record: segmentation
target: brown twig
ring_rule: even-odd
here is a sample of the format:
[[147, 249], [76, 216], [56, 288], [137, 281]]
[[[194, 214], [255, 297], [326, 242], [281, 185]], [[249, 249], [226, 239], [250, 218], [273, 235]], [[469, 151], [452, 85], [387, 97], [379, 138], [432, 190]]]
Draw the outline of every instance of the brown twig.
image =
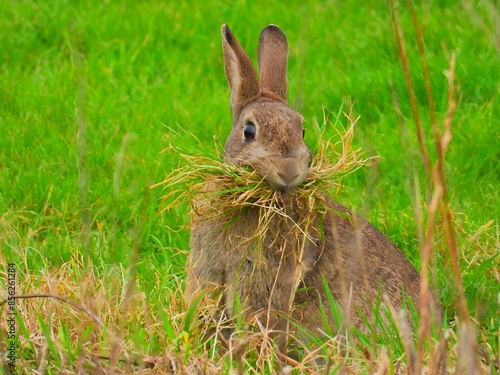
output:
[[[428, 340], [430, 333], [431, 322], [429, 276], [429, 261], [434, 248], [434, 238], [435, 218], [440, 202], [442, 192], [439, 188], [434, 190], [428, 209], [428, 218], [424, 242], [421, 246], [422, 264], [421, 271], [419, 311], [420, 319], [418, 330], [417, 353], [418, 357], [410, 367], [412, 372], [419, 375], [422, 371], [424, 352], [424, 344]], [[395, 5], [395, 1], [391, 0], [393, 18], [405, 80], [417, 133], [418, 145], [426, 173], [433, 180], [432, 164], [425, 143], [424, 134], [418, 111], [417, 99], [414, 91], [406, 49], [404, 40]], [[423, 36], [419, 26], [411, 0], [407, 0], [417, 38], [420, 57], [424, 73], [424, 77], [431, 115], [431, 122], [435, 124], [434, 104], [426, 60], [424, 51]]]
[[[105, 325], [99, 317], [88, 309], [77, 303], [64, 297], [57, 295], [49, 293], [38, 293], [34, 294], [16, 295], [11, 297], [18, 299], [46, 298], [57, 300], [68, 304], [78, 310], [85, 313], [93, 319], [97, 323], [102, 327], [105, 328]], [[0, 309], [2, 309], [4, 304], [6, 304], [9, 300], [5, 299], [0, 302]]]
[[[419, 52], [424, 78], [437, 156], [436, 164], [433, 166], [424, 142], [424, 136], [418, 113], [417, 102], [412, 84], [407, 54], [400, 25], [397, 14], [394, 0], [391, 0], [392, 10], [403, 70], [417, 132], [418, 143], [426, 172], [433, 183], [433, 193], [427, 208], [427, 222], [425, 236], [422, 246], [422, 261], [420, 303], [419, 309], [420, 319], [417, 347], [418, 359], [408, 370], [418, 375], [422, 372], [425, 343], [429, 339], [431, 324], [431, 310], [432, 298], [429, 286], [429, 261], [434, 249], [434, 241], [437, 224], [436, 220], [439, 212], [441, 219], [441, 225], [451, 260], [454, 278], [456, 282], [458, 291], [458, 312], [462, 339], [459, 343], [460, 351], [467, 355], [474, 352], [475, 345], [473, 330], [468, 314], [458, 259], [458, 248], [453, 225], [453, 217], [449, 202], [444, 165], [447, 148], [452, 138], [451, 127], [452, 121], [456, 108], [454, 79], [455, 75], [455, 55], [452, 56], [449, 69], [446, 74], [448, 81], [448, 109], [443, 122], [443, 135], [437, 125], [435, 114], [435, 106], [427, 63], [425, 57], [423, 34], [418, 22], [411, 0], [407, 1], [416, 35]], [[446, 350], [445, 340], [436, 348], [432, 363], [436, 367], [429, 370], [439, 372], [440, 364], [445, 362], [443, 350]], [[466, 362], [466, 366], [478, 369], [478, 363], [474, 357], [469, 356], [461, 361], [462, 365]]]
[[442, 205], [442, 221], [445, 238], [450, 254], [455, 282], [456, 280], [459, 296], [459, 315], [461, 319], [468, 318], [468, 312], [462, 282], [462, 278], [459, 267], [458, 254], [458, 248], [453, 226], [453, 216], [449, 204], [449, 199], [444, 168], [444, 161], [447, 148], [452, 139], [451, 128], [452, 121], [456, 108], [456, 102], [454, 96], [455, 56], [453, 53], [450, 63], [450, 68], [446, 73], [448, 81], [448, 110], [445, 119], [443, 123], [444, 127], [444, 132], [441, 138], [438, 128], [434, 129], [436, 139], [438, 154], [438, 160], [434, 174], [442, 189], [443, 196]]
[[417, 38], [417, 43], [424, 77], [424, 81], [430, 113], [432, 127], [436, 126], [435, 109], [435, 104], [428, 67], [426, 58], [425, 57], [425, 52], [423, 38], [423, 32], [418, 22], [413, 5], [412, 0], [407, 0], [407, 1], [412, 19], [413, 26], [415, 30]]
[[410, 100], [412, 112], [417, 132], [417, 138], [420, 151], [426, 172], [431, 176], [431, 163], [429, 155], [425, 146], [424, 135], [419, 115], [416, 97], [412, 82], [410, 70], [402, 31], [396, 9], [395, 0], [390, 0], [392, 10], [392, 14], [396, 33], [403, 70], [406, 86]]

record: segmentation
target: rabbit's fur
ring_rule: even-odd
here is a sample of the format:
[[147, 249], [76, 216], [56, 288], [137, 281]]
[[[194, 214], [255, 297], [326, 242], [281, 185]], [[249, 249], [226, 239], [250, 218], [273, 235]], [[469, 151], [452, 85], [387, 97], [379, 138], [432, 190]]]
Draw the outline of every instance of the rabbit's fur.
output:
[[[324, 198], [329, 210], [307, 229], [307, 238], [302, 249], [290, 228], [301, 219], [301, 209], [294, 198], [293, 191], [306, 177], [311, 159], [311, 153], [303, 141], [302, 116], [287, 106], [287, 87], [286, 72], [288, 47], [285, 35], [277, 26], [269, 25], [261, 31], [258, 50], [259, 82], [251, 60], [237, 41], [227, 25], [222, 25], [222, 31], [225, 71], [231, 91], [231, 106], [234, 123], [225, 147], [225, 158], [229, 162], [254, 168], [269, 184], [271, 188], [281, 193], [285, 218], [277, 215], [268, 223], [269, 227], [262, 241], [262, 251], [256, 253], [253, 239], [261, 221], [261, 210], [257, 207], [251, 207], [230, 223], [226, 217], [206, 218], [202, 215], [193, 217], [188, 265], [188, 295], [195, 295], [197, 291], [213, 288], [222, 292], [222, 303], [225, 313], [231, 317], [236, 296], [247, 314], [255, 316], [264, 311], [260, 318], [272, 329], [287, 332], [289, 319], [295, 319], [316, 334], [324, 325], [319, 303], [324, 305], [330, 325], [334, 326], [323, 281], [325, 279], [332, 295], [357, 327], [364, 326], [356, 310], [369, 317], [375, 300], [385, 294], [396, 310], [401, 309], [403, 296], [406, 292], [417, 304], [420, 286], [419, 274], [399, 249], [370, 224], [328, 198]], [[284, 348], [286, 337], [282, 335], [278, 340], [280, 348]]]

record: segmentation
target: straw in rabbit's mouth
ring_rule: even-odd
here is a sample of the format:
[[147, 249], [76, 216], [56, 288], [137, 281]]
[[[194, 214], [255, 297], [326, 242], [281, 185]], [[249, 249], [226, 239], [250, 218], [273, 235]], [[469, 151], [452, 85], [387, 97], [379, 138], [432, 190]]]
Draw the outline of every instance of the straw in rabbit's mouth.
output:
[[315, 211], [311, 215], [326, 209], [323, 198], [325, 194], [334, 194], [341, 185], [342, 179], [347, 175], [357, 170], [368, 163], [372, 158], [360, 159], [360, 150], [352, 148], [355, 121], [348, 115], [349, 125], [345, 133], [340, 134], [337, 142], [325, 138], [322, 131], [318, 140], [316, 155], [312, 159], [309, 170], [305, 179], [299, 186], [289, 191], [280, 191], [273, 189], [269, 183], [253, 169], [239, 166], [222, 160], [218, 157], [196, 156], [184, 154], [175, 149], [185, 162], [184, 165], [172, 171], [165, 180], [153, 186], [164, 186], [166, 193], [163, 198], [163, 212], [179, 206], [186, 202], [191, 202], [191, 207], [193, 214], [208, 219], [218, 217], [225, 217], [229, 220], [233, 219], [240, 214], [251, 207], [259, 207], [264, 210], [273, 211], [279, 210], [280, 202], [290, 199], [294, 199], [309, 210]]

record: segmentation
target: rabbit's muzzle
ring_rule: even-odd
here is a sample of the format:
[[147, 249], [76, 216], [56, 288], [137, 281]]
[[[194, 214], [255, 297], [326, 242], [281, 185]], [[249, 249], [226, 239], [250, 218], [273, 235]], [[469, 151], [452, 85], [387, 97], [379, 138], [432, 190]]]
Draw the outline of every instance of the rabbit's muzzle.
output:
[[294, 158], [286, 158], [281, 160], [275, 164], [273, 169], [271, 169], [272, 172], [265, 176], [266, 181], [271, 185], [273, 189], [284, 193], [292, 191], [304, 181], [306, 173], [303, 172], [303, 166]]

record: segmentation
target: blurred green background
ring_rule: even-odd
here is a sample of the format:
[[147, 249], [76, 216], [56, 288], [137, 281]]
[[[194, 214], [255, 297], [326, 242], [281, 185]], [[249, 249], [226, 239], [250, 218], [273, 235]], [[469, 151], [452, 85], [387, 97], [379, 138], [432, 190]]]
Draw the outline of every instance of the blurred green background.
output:
[[[226, 22], [255, 62], [259, 31], [270, 22], [284, 29], [290, 45], [289, 62], [290, 105], [306, 117], [306, 128], [329, 112], [331, 118], [353, 101], [355, 115], [360, 115], [355, 142], [369, 155], [380, 155], [380, 162], [349, 178], [339, 198], [345, 205], [360, 211], [404, 250], [418, 267], [419, 254], [411, 191], [416, 175], [423, 189], [423, 178], [409, 101], [404, 82], [389, 4], [384, 1], [306, 1], [271, 2], [248, 1], [52, 1], [1, 1], [0, 7], [0, 232], [1, 262], [23, 262], [30, 272], [53, 269], [75, 257], [88, 256], [96, 267], [104, 270], [118, 262], [127, 267], [134, 245], [139, 248], [138, 278], [146, 290], [158, 276], [167, 287], [170, 279], [183, 276], [189, 231], [177, 229], [189, 222], [187, 203], [177, 210], [160, 215], [162, 189], [148, 187], [162, 180], [180, 161], [175, 152], [161, 152], [171, 143], [190, 153], [199, 151], [199, 144], [187, 132], [194, 134], [208, 150], [214, 149], [214, 137], [223, 143], [231, 127], [228, 90], [222, 60], [220, 25]], [[498, 250], [499, 189], [500, 59], [498, 12], [491, 1], [433, 1], [414, 5], [424, 34], [426, 56], [440, 125], [448, 106], [446, 75], [452, 54], [456, 55], [457, 110], [453, 120], [453, 138], [445, 166], [456, 223], [469, 302], [474, 308], [481, 300], [489, 301], [481, 311], [493, 309], [498, 283], [498, 259], [490, 259]], [[418, 103], [432, 159], [435, 155], [424, 81], [412, 20], [405, 1], [397, 5], [407, 48]], [[448, 272], [439, 276], [444, 301], [453, 299], [447, 289]], [[403, 116], [403, 126], [397, 121], [393, 91], [397, 96]], [[82, 221], [90, 224], [87, 239], [82, 238]], [[311, 131], [305, 140], [313, 144]], [[482, 269], [475, 267], [489, 259]], [[488, 329], [498, 332], [493, 323]]]

